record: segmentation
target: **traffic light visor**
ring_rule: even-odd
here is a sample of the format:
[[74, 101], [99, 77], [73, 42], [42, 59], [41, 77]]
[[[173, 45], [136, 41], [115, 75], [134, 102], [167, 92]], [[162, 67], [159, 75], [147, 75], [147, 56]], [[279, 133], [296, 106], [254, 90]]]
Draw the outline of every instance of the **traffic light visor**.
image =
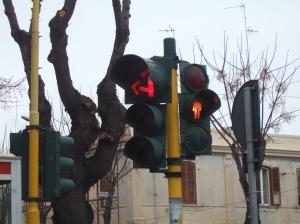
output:
[[136, 162], [140, 166], [144, 166], [142, 167], [149, 168], [156, 167], [161, 161], [164, 157], [163, 152], [164, 154], [164, 151], [161, 144], [156, 140], [155, 139], [141, 136], [137, 136], [139, 137], [134, 137], [127, 142], [124, 149], [124, 154], [131, 159]]
[[182, 76], [184, 83], [185, 86], [190, 90], [195, 92], [207, 87], [208, 85], [208, 77], [206, 71], [201, 65], [193, 64], [188, 66], [183, 70], [183, 74]]

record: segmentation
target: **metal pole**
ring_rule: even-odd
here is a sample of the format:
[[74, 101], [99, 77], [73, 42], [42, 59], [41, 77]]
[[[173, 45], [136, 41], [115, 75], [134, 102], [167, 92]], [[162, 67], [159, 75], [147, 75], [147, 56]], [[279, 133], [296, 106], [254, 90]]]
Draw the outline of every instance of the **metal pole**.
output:
[[257, 197], [256, 180], [256, 176], [254, 162], [254, 146], [253, 142], [255, 141], [253, 138], [253, 133], [252, 106], [252, 100], [251, 100], [253, 88], [249, 87], [245, 87], [244, 90], [245, 113], [245, 120], [246, 128], [245, 126], [246, 136], [246, 140], [247, 156], [249, 187], [250, 206], [251, 224], [258, 224], [258, 216]]
[[[177, 66], [176, 61], [172, 67], [171, 78], [171, 84], [172, 88], [171, 95], [172, 102], [167, 104], [167, 144], [168, 166], [167, 174], [168, 182], [169, 199], [170, 221], [171, 224], [175, 224], [182, 223], [182, 189], [181, 166], [180, 149], [179, 126], [178, 103], [177, 78]], [[175, 39], [173, 38], [168, 38], [164, 40], [164, 55], [174, 60], [176, 56]]]
[[38, 127], [39, 123], [38, 100], [38, 80], [39, 52], [39, 14], [40, 0], [33, 0], [32, 19], [32, 28], [31, 51], [31, 69], [30, 92], [30, 119], [29, 142], [29, 164], [28, 173], [28, 196], [29, 200], [27, 212], [27, 217], [26, 222], [29, 224], [40, 224], [40, 214], [38, 206], [39, 191], [38, 187], [39, 153], [39, 131]]

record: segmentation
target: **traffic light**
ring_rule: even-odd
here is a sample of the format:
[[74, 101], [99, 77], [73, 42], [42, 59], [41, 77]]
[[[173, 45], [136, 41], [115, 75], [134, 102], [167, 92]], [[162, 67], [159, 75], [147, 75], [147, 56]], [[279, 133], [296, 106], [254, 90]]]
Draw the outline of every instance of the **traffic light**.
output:
[[111, 77], [113, 81], [125, 90], [125, 103], [129, 104], [134, 103], [126, 112], [126, 121], [134, 130], [134, 136], [125, 144], [124, 153], [128, 158], [133, 159], [133, 168], [146, 168], [153, 172], [161, 172], [166, 166], [166, 103], [171, 102], [171, 92], [170, 75], [172, 67], [172, 60], [168, 57], [159, 57], [155, 56], [150, 59], [144, 59], [135, 55], [125, 55], [115, 62], [111, 71]]
[[14, 155], [22, 157], [21, 160], [21, 172], [22, 178], [21, 176], [22, 192], [22, 200], [27, 200], [28, 196], [28, 174], [29, 144], [29, 137], [28, 130], [26, 129], [19, 133], [10, 133], [10, 153], [14, 154]]
[[125, 104], [140, 103], [142, 102], [147, 103], [164, 103], [171, 102], [170, 81], [170, 75], [171, 67], [168, 58], [155, 56], [150, 59], [145, 59], [133, 54], [129, 54], [121, 57], [113, 66], [111, 72], [111, 77], [113, 81], [125, 90]]
[[179, 63], [180, 70], [181, 92], [179, 99], [180, 121], [181, 149], [181, 154], [184, 159], [195, 159], [195, 156], [200, 155], [207, 155], [211, 154], [211, 144], [212, 142], [210, 126], [210, 115], [220, 108], [221, 104], [220, 99], [216, 93], [208, 89], [209, 79], [204, 65], [192, 64], [181, 60]]
[[61, 155], [67, 149], [74, 145], [74, 141], [72, 137], [61, 136], [60, 132], [55, 131], [51, 128], [47, 128], [43, 130], [40, 144], [42, 149], [42, 176], [43, 198], [45, 200], [52, 199], [60, 196], [62, 192], [66, 191], [74, 187], [74, 183], [72, 179], [68, 178], [63, 178], [63, 175], [70, 176], [70, 171], [74, 168], [75, 164], [73, 159], [65, 157]]

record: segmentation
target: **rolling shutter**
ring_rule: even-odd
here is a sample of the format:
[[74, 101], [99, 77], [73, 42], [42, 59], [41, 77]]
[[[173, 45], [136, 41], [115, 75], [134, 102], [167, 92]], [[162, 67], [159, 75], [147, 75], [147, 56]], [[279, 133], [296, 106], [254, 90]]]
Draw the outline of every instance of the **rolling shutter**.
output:
[[197, 202], [196, 180], [196, 173], [195, 164], [192, 162], [188, 161], [184, 161], [182, 164], [182, 171], [183, 175], [182, 182], [182, 202], [188, 204], [196, 204]]

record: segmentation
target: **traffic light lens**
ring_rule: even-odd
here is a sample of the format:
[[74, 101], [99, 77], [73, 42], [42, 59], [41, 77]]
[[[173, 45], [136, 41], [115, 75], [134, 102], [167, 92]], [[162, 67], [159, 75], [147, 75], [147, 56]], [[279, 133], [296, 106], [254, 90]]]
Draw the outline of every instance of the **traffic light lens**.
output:
[[210, 149], [209, 148], [212, 142], [211, 136], [209, 132], [206, 128], [198, 127], [192, 127], [187, 133], [185, 137], [185, 141], [184, 143], [188, 150], [189, 151], [194, 154], [197, 155], [205, 154], [206, 151]]
[[206, 87], [208, 82], [208, 78], [205, 71], [201, 66], [197, 65], [192, 65], [188, 67], [187, 70], [184, 75], [184, 79], [186, 87], [193, 91], [198, 91]]
[[170, 102], [170, 80], [168, 72], [163, 64], [159, 60], [151, 59], [144, 59], [138, 56], [134, 55], [126, 55], [120, 58], [113, 66], [111, 70], [111, 79], [117, 84], [125, 90], [125, 102], [129, 103], [134, 103], [138, 101], [147, 102], [154, 102], [158, 100], [161, 102]]
[[127, 111], [125, 117], [126, 115], [126, 122], [131, 126], [138, 132], [142, 134], [151, 136], [155, 134], [161, 127], [163, 123], [163, 116], [159, 108], [145, 104], [133, 104]]
[[161, 144], [155, 139], [141, 136], [137, 136], [139, 137], [134, 137], [127, 142], [125, 146], [124, 151], [125, 156], [129, 157], [129, 158], [138, 163], [139, 166], [143, 166], [146, 168], [155, 168], [156, 165], [162, 160], [164, 151]]
[[155, 94], [154, 93], [154, 83], [149, 74], [149, 72], [148, 68], [145, 68], [143, 71], [137, 74], [134, 74], [134, 71], [132, 75], [134, 78], [135, 76], [137, 80], [132, 83], [131, 85], [131, 89], [133, 94], [138, 97], [138, 96], [145, 97], [154, 98]]
[[192, 108], [193, 116], [194, 120], [199, 120], [201, 119], [202, 103], [200, 100], [195, 100], [194, 102], [193, 100]]
[[194, 99], [192, 99], [186, 102], [184, 111], [186, 119], [190, 121], [190, 122], [197, 123], [201, 122], [205, 117], [206, 104], [205, 103], [202, 99], [196, 98]]

